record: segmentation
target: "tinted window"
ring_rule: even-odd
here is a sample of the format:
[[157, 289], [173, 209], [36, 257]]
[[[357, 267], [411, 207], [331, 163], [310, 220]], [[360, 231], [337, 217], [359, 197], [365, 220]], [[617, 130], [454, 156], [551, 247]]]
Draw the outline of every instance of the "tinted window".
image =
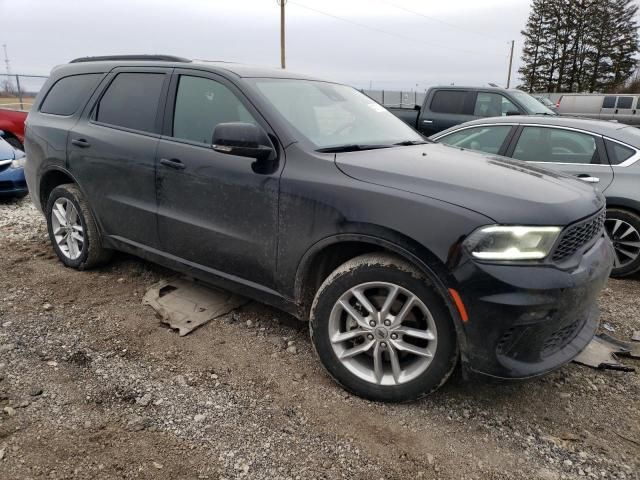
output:
[[464, 113], [464, 105], [467, 92], [465, 91], [452, 91], [443, 90], [439, 91], [436, 91], [431, 102], [430, 109], [434, 112], [439, 113], [462, 114]]
[[626, 109], [630, 109], [632, 106], [633, 101], [633, 97], [618, 97], [617, 104], [617, 108]]
[[114, 79], [100, 101], [96, 113], [96, 121], [103, 123], [148, 132], [156, 132], [156, 117], [162, 88], [165, 78], [165, 74], [133, 73], [120, 73]]
[[493, 154], [497, 154], [512, 127], [510, 126], [495, 126], [489, 127], [485, 126], [465, 129], [448, 135], [438, 140], [438, 142], [457, 147], [471, 149]]
[[519, 112], [518, 108], [510, 101], [502, 95], [493, 93], [479, 92], [477, 95], [474, 110], [474, 116], [486, 117], [505, 116], [510, 111]]
[[40, 108], [40, 112], [44, 113], [69, 116], [75, 113], [78, 109], [87, 99], [90, 94], [96, 87], [103, 74], [90, 74], [76, 75], [63, 78], [57, 81], [49, 91], [44, 100]]
[[15, 157], [14, 150], [12, 146], [4, 140], [3, 140], [1, 136], [0, 137], [0, 161], [10, 159], [14, 159]]
[[540, 162], [565, 163], [578, 163], [582, 164], [599, 163], [595, 138], [588, 134], [562, 129], [538, 127], [525, 127], [519, 139], [514, 152], [513, 157], [520, 160]]
[[614, 96], [605, 96], [603, 101], [602, 108], [614, 108], [616, 103], [616, 97]]
[[622, 163], [628, 159], [635, 154], [635, 150], [631, 148], [609, 140], [605, 140], [606, 147], [609, 160], [612, 165], [617, 165]]
[[209, 79], [184, 75], [180, 77], [176, 99], [173, 123], [173, 137], [209, 144], [212, 142], [213, 130], [217, 124], [229, 122], [243, 122], [256, 123], [251, 115], [236, 96], [225, 86], [218, 82]]

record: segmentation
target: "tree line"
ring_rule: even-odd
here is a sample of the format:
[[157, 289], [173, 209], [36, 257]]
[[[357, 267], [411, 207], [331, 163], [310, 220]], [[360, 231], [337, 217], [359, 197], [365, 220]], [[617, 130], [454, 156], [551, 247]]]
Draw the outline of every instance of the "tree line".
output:
[[635, 17], [639, 8], [634, 0], [532, 0], [531, 12], [525, 28], [522, 32], [525, 40], [522, 57], [523, 64], [519, 71], [522, 83], [520, 88], [530, 92], [610, 92], [622, 88], [635, 71], [637, 61], [635, 56], [638, 52], [638, 25]]

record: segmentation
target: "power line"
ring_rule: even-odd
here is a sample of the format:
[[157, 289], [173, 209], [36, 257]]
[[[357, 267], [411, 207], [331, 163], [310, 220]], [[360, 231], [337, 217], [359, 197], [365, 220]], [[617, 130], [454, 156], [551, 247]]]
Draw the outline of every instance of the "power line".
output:
[[476, 56], [479, 55], [485, 55], [487, 52], [472, 51], [460, 49], [444, 45], [435, 44], [423, 41], [422, 40], [398, 34], [376, 27], [348, 19], [305, 5], [289, 0], [289, 3], [297, 6], [334, 19], [366, 29], [415, 43], [420, 43], [428, 46], [461, 52]]
[[503, 43], [508, 43], [507, 41], [487, 34], [456, 25], [446, 21], [433, 17], [411, 9], [398, 5], [394, 3], [383, 0], [378, 0], [379, 2], [387, 5], [402, 11], [416, 15], [427, 19], [436, 22], [449, 26], [449, 27], [477, 35], [499, 42]]

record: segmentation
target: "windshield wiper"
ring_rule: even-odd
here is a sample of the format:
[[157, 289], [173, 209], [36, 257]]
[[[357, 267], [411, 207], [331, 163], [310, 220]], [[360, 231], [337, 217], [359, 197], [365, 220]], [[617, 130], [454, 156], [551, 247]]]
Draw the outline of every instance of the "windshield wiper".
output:
[[339, 146], [327, 147], [315, 150], [322, 153], [338, 153], [347, 152], [368, 150], [386, 148], [390, 148], [390, 145], [379, 144], [381, 145], [373, 144], [369, 145], [365, 144], [348, 144]]
[[399, 142], [393, 144], [393, 145], [398, 146], [409, 146], [425, 144], [432, 143], [431, 141], [423, 140], [417, 141], [419, 140], [409, 140], [405, 141]]

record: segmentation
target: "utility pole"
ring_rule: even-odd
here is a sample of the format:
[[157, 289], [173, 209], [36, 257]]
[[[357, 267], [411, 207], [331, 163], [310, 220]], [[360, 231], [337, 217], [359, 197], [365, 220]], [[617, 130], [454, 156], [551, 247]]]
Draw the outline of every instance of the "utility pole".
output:
[[514, 52], [514, 46], [515, 42], [513, 39], [511, 42], [510, 56], [509, 61], [509, 66], [507, 84], [507, 89], [510, 88], [511, 75], [512, 71], [513, 56]]
[[277, 0], [277, 2], [280, 7], [280, 39], [281, 61], [281, 68], [284, 69], [286, 68], [285, 55], [285, 10], [286, 0]]

